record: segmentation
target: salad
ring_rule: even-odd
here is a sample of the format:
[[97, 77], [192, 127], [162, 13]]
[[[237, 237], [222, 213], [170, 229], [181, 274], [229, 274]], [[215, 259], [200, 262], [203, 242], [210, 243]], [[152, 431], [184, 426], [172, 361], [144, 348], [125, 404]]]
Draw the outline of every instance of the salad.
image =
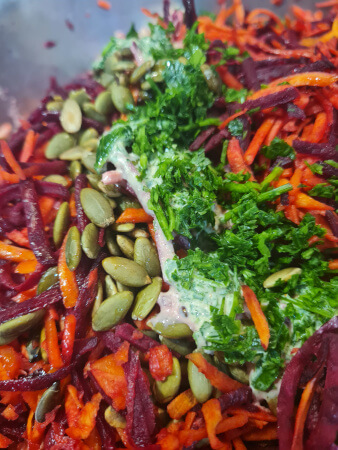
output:
[[319, 4], [314, 13], [295, 6], [283, 20], [265, 8], [247, 12], [239, 0], [228, 7], [222, 5], [217, 16], [207, 12], [196, 15], [193, 1], [185, 0], [185, 11], [171, 11], [166, 0], [162, 17], [142, 9], [153, 20], [147, 31], [137, 32], [133, 25], [125, 37], [112, 37], [90, 72], [61, 87], [53, 78], [48, 93], [19, 129], [0, 144], [0, 449], [147, 449], [152, 450], [278, 448], [282, 450], [333, 449], [337, 445], [338, 413], [338, 219], [337, 212], [338, 148], [338, 2], [331, 0]]

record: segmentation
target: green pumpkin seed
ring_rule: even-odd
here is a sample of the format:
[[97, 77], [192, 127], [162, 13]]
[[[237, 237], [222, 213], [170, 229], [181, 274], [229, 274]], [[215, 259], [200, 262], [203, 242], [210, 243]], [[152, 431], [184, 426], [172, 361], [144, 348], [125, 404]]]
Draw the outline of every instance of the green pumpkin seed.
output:
[[174, 351], [175, 351], [183, 356], [185, 356], [193, 352], [195, 348], [195, 344], [192, 340], [184, 339], [169, 339], [163, 336], [159, 336], [160, 342], [165, 345], [170, 349]]
[[207, 401], [210, 397], [212, 393], [213, 388], [210, 382], [203, 373], [201, 373], [193, 362], [189, 360], [187, 367], [188, 376], [190, 387], [195, 397], [199, 403], [203, 403]]
[[135, 304], [132, 313], [132, 320], [143, 320], [152, 310], [156, 303], [162, 288], [162, 278], [156, 277], [152, 279], [152, 283], [147, 286], [143, 289], [137, 294]]
[[94, 301], [91, 316], [92, 314], [92, 319], [102, 303], [103, 299], [103, 287], [101, 282], [99, 279], [97, 286], [97, 293], [95, 298]]
[[151, 279], [144, 268], [135, 262], [130, 260], [126, 258], [118, 257], [109, 257], [104, 259], [102, 263], [104, 270], [116, 280], [127, 286], [134, 287], [141, 287], [151, 283]]
[[72, 180], [75, 180], [76, 177], [82, 173], [82, 166], [80, 162], [78, 161], [72, 161], [69, 167], [69, 174]]
[[104, 416], [106, 421], [111, 427], [116, 428], [120, 428], [124, 429], [126, 426], [126, 419], [120, 414], [111, 406], [108, 406], [105, 411]]
[[43, 181], [59, 184], [66, 187], [68, 186], [68, 182], [63, 176], [56, 174], [51, 174], [53, 175], [49, 175], [43, 178]]
[[129, 232], [129, 236], [135, 239], [136, 239], [140, 237], [147, 238], [149, 237], [149, 233], [148, 232], [144, 230], [139, 228], [136, 228]]
[[103, 115], [107, 115], [111, 113], [113, 110], [113, 104], [111, 98], [111, 93], [108, 91], [104, 91], [99, 94], [95, 100], [94, 106], [95, 106], [96, 111]]
[[105, 73], [113, 73], [113, 71], [112, 69], [114, 66], [118, 61], [119, 60], [118, 55], [117, 55], [114, 53], [106, 57], [106, 60], [105, 58], [103, 69]]
[[113, 72], [129, 72], [135, 69], [135, 63], [131, 61], [119, 60], [121, 61], [117, 61], [111, 64], [110, 69]]
[[79, 140], [79, 144], [80, 146], [84, 146], [86, 142], [92, 139], [98, 139], [99, 135], [96, 129], [95, 129], [91, 127], [84, 131]]
[[134, 102], [133, 97], [130, 91], [127, 87], [115, 84], [112, 86], [111, 95], [112, 101], [115, 107], [119, 112], [124, 113], [128, 112], [128, 105], [134, 105]]
[[213, 70], [210, 66], [206, 64], [202, 64], [201, 66], [201, 70], [203, 74], [208, 87], [212, 92], [216, 93], [220, 93], [222, 84], [221, 80], [216, 71]]
[[94, 104], [89, 102], [85, 102], [82, 106], [83, 111], [85, 116], [101, 123], [105, 123], [106, 121], [106, 117], [98, 112], [96, 110]]
[[106, 88], [108, 88], [111, 83], [112, 83], [114, 79], [114, 75], [104, 72], [102, 72], [99, 77], [99, 80], [100, 84]]
[[277, 281], [281, 281], [286, 282], [291, 279], [292, 275], [298, 275], [302, 273], [302, 269], [301, 268], [293, 267], [288, 267], [290, 268], [286, 268], [274, 273], [267, 278], [263, 283], [263, 287], [267, 289], [268, 288], [270, 288], [274, 287], [277, 282]]
[[[147, 81], [143, 81], [140, 86], [143, 91], [149, 91], [152, 87], [152, 85]], [[141, 99], [144, 100], [148, 97], [149, 97], [149, 93], [147, 92], [143, 92], [141, 96]]]
[[34, 338], [33, 338], [26, 344], [26, 348], [29, 362], [34, 362], [38, 360], [39, 358], [40, 350], [39, 341]]
[[92, 174], [87, 174], [87, 178], [89, 182], [93, 189], [98, 190], [99, 190], [98, 184], [101, 179], [101, 175], [99, 175], [96, 173], [90, 173]]
[[180, 339], [182, 338], [191, 337], [193, 333], [189, 326], [184, 323], [162, 324], [164, 323], [158, 322], [154, 325], [152, 325], [150, 321], [149, 326], [157, 332], [165, 337], [169, 338]]
[[249, 376], [245, 370], [239, 366], [235, 366], [229, 365], [228, 368], [232, 377], [244, 384], [249, 384]]
[[126, 233], [131, 231], [135, 228], [135, 224], [131, 223], [122, 223], [120, 224], [114, 223], [112, 227], [115, 232], [122, 232]]
[[55, 101], [49, 101], [46, 105], [47, 112], [48, 111], [61, 111], [63, 106], [63, 101], [57, 101], [53, 100]]
[[81, 236], [81, 243], [82, 249], [88, 258], [95, 259], [98, 255], [101, 247], [98, 243], [99, 235], [99, 231], [97, 227], [93, 223], [89, 223], [85, 228]]
[[84, 150], [82, 156], [81, 160], [82, 164], [86, 167], [86, 169], [93, 173], [96, 173], [95, 167], [96, 157], [95, 153], [94, 153], [89, 150]]
[[115, 295], [118, 291], [115, 283], [113, 279], [108, 275], [106, 275], [105, 278], [105, 290], [108, 298], [109, 297]]
[[10, 320], [5, 322], [0, 325], [0, 346], [4, 345], [11, 342], [23, 333], [31, 329], [39, 323], [43, 319], [45, 312], [44, 310], [38, 310], [38, 311], [27, 314]]
[[92, 327], [94, 331], [106, 331], [112, 328], [116, 325], [125, 317], [131, 306], [134, 298], [133, 293], [129, 291], [124, 291], [107, 298], [100, 306], [94, 316], [92, 320]]
[[83, 148], [91, 152], [95, 152], [97, 149], [99, 144], [99, 140], [94, 138], [88, 140], [83, 144]]
[[167, 403], [175, 397], [179, 390], [181, 382], [181, 370], [179, 361], [175, 356], [173, 359], [173, 369], [172, 374], [167, 377], [165, 381], [155, 381], [154, 386], [154, 393], [156, 400], [160, 403]]
[[116, 241], [122, 252], [128, 259], [133, 259], [134, 253], [134, 242], [129, 238], [125, 236], [121, 235], [117, 235], [116, 237]]
[[146, 238], [141, 237], [136, 239], [135, 243], [134, 252], [134, 260], [143, 267], [145, 268], [150, 277], [155, 277], [161, 275], [161, 269], [159, 259], [155, 247], [151, 244], [150, 240]]
[[136, 68], [135, 69], [132, 73], [130, 77], [130, 82], [131, 84], [135, 84], [153, 67], [154, 63], [152, 60], [148, 60]]
[[60, 382], [56, 381], [43, 393], [37, 405], [35, 412], [35, 420], [39, 423], [44, 423], [46, 416], [46, 414], [50, 412], [60, 403], [61, 399]]
[[105, 194], [104, 195], [106, 199], [107, 199], [109, 203], [113, 210], [114, 209], [118, 206], [117, 205], [116, 201], [111, 198]]
[[70, 148], [74, 147], [75, 143], [75, 138], [64, 132], [61, 132], [52, 137], [46, 149], [45, 155], [47, 159], [55, 159], [59, 157], [59, 155]]
[[102, 194], [93, 189], [89, 188], [85, 188], [81, 190], [80, 197], [81, 204], [87, 217], [96, 225], [99, 227], [105, 228], [115, 221], [114, 217], [113, 210], [108, 202]]
[[121, 195], [121, 194], [116, 186], [112, 184], [113, 185], [106, 185], [100, 180], [98, 183], [98, 189], [109, 197], [114, 198], [120, 197]]
[[128, 208], [132, 208], [137, 209], [141, 208], [141, 206], [139, 202], [128, 197], [124, 196], [122, 196], [119, 200], [119, 206], [122, 211], [123, 211]]
[[48, 356], [46, 350], [44, 350], [43, 345], [43, 344], [46, 340], [46, 335], [45, 328], [44, 326], [41, 330], [40, 337], [40, 346], [41, 356], [44, 362], [48, 363]]
[[44, 292], [56, 284], [59, 280], [58, 275], [58, 271], [57, 267], [50, 267], [52, 268], [47, 269], [41, 277], [37, 287], [37, 295], [42, 294], [40, 293]]
[[85, 89], [82, 88], [82, 89], [70, 91], [69, 96], [69, 98], [76, 101], [81, 108], [85, 102], [90, 102], [90, 97], [87, 93]]
[[53, 240], [56, 247], [59, 247], [62, 243], [64, 237], [69, 226], [70, 220], [70, 210], [68, 202], [63, 202], [60, 206], [58, 211], [54, 222], [53, 233]]
[[68, 161], [72, 161], [81, 160], [84, 150], [83, 148], [79, 146], [76, 146], [62, 153], [59, 157], [59, 159]]
[[82, 254], [81, 245], [81, 238], [80, 233], [77, 227], [73, 225], [70, 229], [67, 237], [65, 249], [65, 253], [66, 263], [69, 269], [72, 271], [76, 270], [80, 262]]
[[116, 281], [116, 284], [118, 292], [121, 292], [130, 290], [130, 287], [128, 287], [118, 281]]
[[60, 122], [65, 132], [73, 134], [76, 133], [81, 129], [82, 121], [82, 113], [79, 104], [73, 99], [69, 98], [64, 102], [60, 116]]
[[120, 256], [121, 254], [121, 252], [119, 247], [116, 242], [115, 238], [110, 229], [106, 229], [105, 234], [105, 240], [109, 251], [112, 256]]

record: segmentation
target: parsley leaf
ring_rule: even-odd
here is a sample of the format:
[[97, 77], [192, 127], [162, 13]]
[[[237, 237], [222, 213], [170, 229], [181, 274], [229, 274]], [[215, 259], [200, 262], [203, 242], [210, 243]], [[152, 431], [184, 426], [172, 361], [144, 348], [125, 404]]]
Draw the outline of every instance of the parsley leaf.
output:
[[244, 103], [249, 93], [249, 91], [245, 88], [238, 90], [231, 88], [227, 88], [225, 95], [225, 99], [227, 103], [232, 102]]
[[288, 157], [292, 159], [295, 159], [295, 152], [293, 148], [283, 140], [279, 138], [275, 137], [277, 138], [274, 138], [270, 145], [266, 146], [263, 147], [261, 151], [268, 158], [273, 160], [277, 158], [279, 156], [284, 157]]
[[244, 128], [242, 120], [241, 120], [237, 118], [228, 123], [228, 128], [232, 136], [239, 137], [243, 138]]

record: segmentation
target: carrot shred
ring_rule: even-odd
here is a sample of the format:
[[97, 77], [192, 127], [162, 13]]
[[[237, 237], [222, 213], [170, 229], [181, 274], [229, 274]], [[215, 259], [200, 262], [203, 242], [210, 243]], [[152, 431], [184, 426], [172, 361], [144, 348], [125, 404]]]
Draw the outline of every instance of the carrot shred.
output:
[[245, 110], [240, 111], [236, 113], [235, 113], [226, 119], [220, 124], [218, 128], [221, 130], [225, 128], [230, 122], [240, 116], [245, 114], [247, 111], [247, 109], [243, 109]]
[[243, 284], [242, 288], [243, 296], [246, 304], [249, 310], [256, 329], [258, 333], [261, 343], [262, 347], [267, 350], [269, 344], [270, 334], [268, 323], [255, 294], [249, 286]]
[[4, 156], [9, 166], [13, 171], [19, 178], [20, 180], [24, 180], [26, 179], [26, 175], [24, 173], [22, 169], [16, 160], [6, 141], [2, 140], [0, 143], [1, 149]]
[[11, 439], [4, 435], [0, 433], [0, 448], [3, 449], [7, 448], [14, 442]]
[[223, 443], [218, 439], [216, 435], [216, 431], [217, 425], [221, 422], [222, 418], [221, 407], [220, 403], [218, 399], [212, 398], [202, 405], [202, 412], [205, 420], [207, 432], [209, 440], [210, 445], [212, 449], [217, 449], [222, 447]]
[[115, 223], [152, 223], [153, 221], [153, 217], [148, 214], [141, 208], [126, 208], [118, 218]]
[[320, 142], [323, 138], [325, 134], [327, 127], [328, 123], [327, 116], [325, 112], [322, 112], [317, 115], [312, 130], [308, 139], [311, 142], [315, 143]]
[[12, 300], [16, 302], [17, 303], [21, 303], [31, 298], [33, 298], [36, 294], [37, 286], [34, 287], [25, 291], [23, 291], [12, 297]]
[[20, 162], [27, 162], [33, 154], [35, 147], [36, 141], [38, 137], [38, 134], [34, 132], [34, 131], [30, 129], [27, 133], [25, 139], [21, 153], [19, 159]]
[[148, 225], [148, 229], [152, 239], [155, 244], [156, 244], [156, 235], [153, 223], [149, 223]]
[[196, 412], [190, 411], [189, 411], [186, 416], [185, 420], [184, 429], [189, 430], [192, 426], [196, 416]]
[[76, 322], [76, 317], [72, 314], [68, 314], [65, 319], [64, 323], [64, 327], [62, 341], [62, 359], [66, 365], [70, 363], [72, 357], [75, 338]]
[[57, 369], [63, 366], [63, 363], [58, 342], [58, 337], [56, 325], [54, 318], [47, 314], [45, 321], [46, 343], [48, 358], [50, 364], [53, 369]]
[[[166, 345], [159, 345], [150, 349], [147, 355], [149, 355], [149, 369], [152, 376], [155, 380], [159, 381], [163, 381], [172, 373], [173, 367], [173, 359], [172, 354]], [[143, 337], [143, 333], [139, 332], [141, 334], [141, 338]]]
[[289, 76], [275, 80], [268, 85], [271, 86], [276, 86], [282, 83], [287, 83], [295, 87], [305, 86], [324, 87], [329, 86], [338, 81], [338, 75], [324, 72], [305, 72], [303, 73]]
[[230, 417], [226, 417], [220, 421], [216, 428], [217, 434], [223, 433], [233, 429], [240, 428], [245, 425], [248, 421], [249, 419], [245, 415], [241, 414]]
[[192, 393], [191, 388], [177, 395], [167, 406], [167, 411], [169, 415], [172, 419], [179, 419], [199, 403]]
[[247, 165], [244, 160], [244, 155], [237, 138], [232, 138], [229, 142], [227, 150], [227, 158], [232, 172], [236, 174], [243, 171], [243, 173], [250, 173], [250, 181], [255, 180], [252, 173], [251, 169]]
[[205, 359], [201, 353], [192, 353], [186, 356], [190, 360], [196, 365], [199, 371], [205, 375], [212, 385], [224, 393], [230, 392], [239, 388], [243, 386], [243, 384], [231, 378], [227, 375], [219, 370]]
[[255, 134], [248, 148], [244, 154], [244, 160], [248, 166], [252, 164], [259, 150], [275, 122], [275, 118], [270, 118], [268, 117], [262, 124]]
[[315, 210], [324, 211], [329, 210], [333, 212], [334, 208], [330, 206], [316, 200], [304, 193], [300, 192], [296, 195], [295, 201], [295, 203], [294, 201], [296, 207], [310, 210]]
[[34, 253], [31, 250], [25, 249], [8, 244], [3, 243], [5, 242], [0, 241], [0, 259], [2, 259], [13, 262], [19, 262], [31, 260], [36, 260]]
[[30, 248], [30, 244], [29, 242], [27, 228], [22, 228], [24, 229], [18, 230], [15, 229], [11, 231], [6, 233], [7, 238], [14, 242], [16, 244], [22, 247]]
[[28, 274], [34, 272], [36, 269], [38, 264], [37, 260], [32, 260], [30, 261], [23, 261], [18, 264], [14, 270], [14, 273], [24, 274]]
[[97, 0], [97, 6], [101, 8], [102, 9], [107, 10], [107, 11], [111, 9], [112, 6], [111, 6], [110, 2], [106, 1], [108, 0]]
[[75, 273], [71, 271], [68, 267], [66, 262], [65, 249], [68, 233], [65, 237], [62, 245], [60, 249], [60, 253], [58, 263], [58, 271], [60, 288], [63, 299], [64, 306], [67, 308], [71, 308], [75, 306], [79, 293], [76, 277]]
[[263, 429], [259, 430], [254, 430], [247, 433], [242, 436], [243, 441], [264, 441], [275, 440], [278, 438], [277, 433], [277, 427], [275, 423], [271, 423], [267, 425]]
[[233, 439], [232, 443], [234, 447], [234, 450], [246, 450], [246, 446], [245, 445], [240, 437]]
[[274, 415], [267, 411], [262, 410], [260, 411], [252, 412], [247, 410], [243, 408], [228, 408], [227, 413], [235, 415], [244, 415], [249, 418], [253, 418], [259, 420], [263, 420], [267, 422], [275, 422], [278, 420], [277, 419]]
[[329, 261], [328, 266], [330, 270], [338, 270], [338, 259], [333, 260]]

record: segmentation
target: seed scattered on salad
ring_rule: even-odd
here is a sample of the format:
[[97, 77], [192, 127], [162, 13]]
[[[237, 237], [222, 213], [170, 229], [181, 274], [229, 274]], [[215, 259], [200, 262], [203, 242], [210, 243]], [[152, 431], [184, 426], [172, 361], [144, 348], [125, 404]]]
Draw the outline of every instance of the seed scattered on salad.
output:
[[[63, 87], [52, 78], [49, 93], [13, 134], [8, 123], [0, 127], [0, 448], [58, 448], [183, 450], [193, 448], [229, 449], [276, 448], [283, 450], [334, 448], [337, 436], [338, 306], [337, 258], [338, 228], [337, 204], [338, 154], [338, 3], [334, 0], [319, 4], [313, 13], [292, 5], [292, 15], [282, 20], [269, 10], [257, 9], [247, 12], [238, 0], [227, 9], [223, 4], [217, 16], [206, 12], [197, 17], [193, 1], [184, 1], [185, 12], [169, 10], [169, 2], [165, 0], [163, 18], [144, 9], [144, 13], [153, 19], [147, 34], [131, 28], [125, 38], [111, 38], [90, 73]], [[110, 9], [110, 3], [98, 0], [100, 8]]]

